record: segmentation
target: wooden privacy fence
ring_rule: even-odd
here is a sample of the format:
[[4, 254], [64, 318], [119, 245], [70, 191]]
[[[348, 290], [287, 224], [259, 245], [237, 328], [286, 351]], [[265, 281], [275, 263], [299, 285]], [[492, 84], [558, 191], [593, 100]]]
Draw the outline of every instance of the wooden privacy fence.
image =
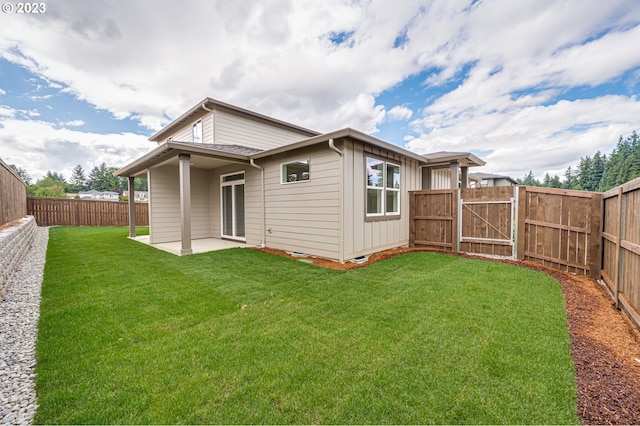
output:
[[640, 184], [640, 178], [603, 193], [603, 216], [601, 276], [612, 296], [618, 308], [627, 312], [636, 325], [640, 329]]
[[[410, 245], [433, 247], [446, 250], [514, 258], [538, 262], [553, 268], [602, 280], [619, 309], [624, 311], [640, 330], [640, 178], [603, 193], [520, 186], [516, 189], [478, 188], [473, 189], [418, 191], [410, 192]], [[515, 249], [515, 256], [509, 256], [510, 242]]]
[[23, 180], [0, 159], [0, 226], [21, 218], [27, 214], [26, 202], [27, 194], [27, 187]]
[[554, 268], [599, 278], [599, 256], [602, 194], [586, 192], [519, 186], [516, 191], [514, 187], [477, 188], [454, 190], [414, 191], [410, 193], [410, 246], [428, 246], [469, 253], [532, 260]]
[[[27, 197], [27, 214], [34, 216], [37, 224], [41, 226], [129, 226], [128, 202], [124, 202], [89, 200], [63, 199], [55, 198]], [[135, 220], [136, 226], [148, 226], [148, 203], [135, 203], [136, 215]]]
[[602, 193], [521, 186], [519, 190], [517, 253], [517, 259], [536, 261], [553, 268], [598, 279], [600, 260], [599, 254], [601, 225]]

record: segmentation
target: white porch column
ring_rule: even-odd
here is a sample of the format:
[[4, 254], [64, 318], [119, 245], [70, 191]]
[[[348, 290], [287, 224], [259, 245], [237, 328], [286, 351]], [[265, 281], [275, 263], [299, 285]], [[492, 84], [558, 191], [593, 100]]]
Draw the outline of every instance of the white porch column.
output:
[[130, 176], [128, 178], [128, 187], [129, 195], [128, 199], [129, 221], [129, 237], [136, 237], [136, 222], [135, 218], [136, 214], [135, 207], [134, 177]]
[[458, 177], [459, 165], [457, 161], [453, 161], [450, 163], [451, 177], [451, 183], [450, 185], [451, 189], [458, 189]]
[[183, 255], [192, 254], [191, 239], [191, 199], [190, 176], [190, 154], [179, 154], [180, 195], [181, 227], [181, 245], [182, 243], [180, 254]]

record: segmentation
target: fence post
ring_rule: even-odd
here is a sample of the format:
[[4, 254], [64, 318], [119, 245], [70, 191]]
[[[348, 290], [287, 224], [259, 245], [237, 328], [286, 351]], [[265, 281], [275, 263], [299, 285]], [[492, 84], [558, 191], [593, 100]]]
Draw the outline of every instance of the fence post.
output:
[[525, 254], [525, 226], [527, 198], [526, 190], [526, 186], [518, 186], [517, 190], [518, 192], [518, 203], [516, 207], [517, 211], [517, 229], [516, 246], [517, 244], [516, 255], [517, 259], [524, 260]]
[[596, 280], [600, 278], [600, 270], [602, 259], [601, 243], [602, 239], [602, 218], [603, 198], [601, 192], [592, 194], [590, 210], [591, 210], [590, 236], [587, 250], [589, 254], [589, 265], [590, 277]]
[[615, 299], [617, 309], [621, 309], [620, 293], [623, 289], [622, 286], [624, 278], [625, 251], [622, 246], [622, 242], [626, 236], [626, 199], [622, 185], [619, 189], [619, 197], [620, 195], [619, 204], [620, 213], [619, 220], [619, 230], [616, 247], [616, 262], [617, 260], [616, 268]]
[[462, 202], [461, 189], [453, 190], [452, 197], [452, 201], [455, 199], [457, 202], [457, 214], [457, 218], [453, 221], [452, 226], [452, 238], [455, 237], [452, 241], [452, 251], [459, 252], [461, 247], [460, 242], [462, 234]]
[[415, 222], [416, 222], [415, 218], [416, 214], [415, 205], [415, 191], [409, 191], [409, 208], [410, 212], [409, 231], [409, 247], [415, 247], [415, 237], [416, 227]]

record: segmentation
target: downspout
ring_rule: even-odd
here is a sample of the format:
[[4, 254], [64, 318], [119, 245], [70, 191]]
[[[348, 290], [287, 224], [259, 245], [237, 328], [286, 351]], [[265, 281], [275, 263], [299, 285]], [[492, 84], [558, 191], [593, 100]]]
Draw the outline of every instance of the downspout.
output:
[[[339, 258], [340, 262], [344, 263], [345, 259], [344, 250], [345, 241], [344, 216], [344, 162], [340, 161], [340, 226], [339, 235], [340, 233], [340, 239]], [[329, 148], [336, 152], [340, 156], [342, 161], [343, 156], [343, 152], [336, 148], [334, 143], [334, 139], [330, 138], [328, 142]]]
[[334, 143], [334, 139], [330, 138], [328, 142], [330, 149], [334, 150], [336, 152], [342, 157], [343, 155], [342, 151], [341, 151], [337, 148], [336, 148]]
[[[215, 121], [215, 117], [214, 110], [210, 109], [206, 107], [206, 102], [203, 102], [201, 105], [202, 109], [211, 113], [211, 118], [214, 131], [213, 138], [213, 143], [215, 146], [216, 138], [217, 140], [215, 132], [216, 128]], [[203, 140], [204, 142], [204, 138], [203, 136]], [[203, 131], [204, 133], [204, 128]]]
[[265, 194], [265, 189], [264, 168], [256, 164], [252, 157], [250, 160], [250, 165], [260, 170], [261, 172], [261, 185], [262, 189], [261, 193], [262, 215], [263, 239], [260, 245], [261, 249], [266, 247], [266, 217]]

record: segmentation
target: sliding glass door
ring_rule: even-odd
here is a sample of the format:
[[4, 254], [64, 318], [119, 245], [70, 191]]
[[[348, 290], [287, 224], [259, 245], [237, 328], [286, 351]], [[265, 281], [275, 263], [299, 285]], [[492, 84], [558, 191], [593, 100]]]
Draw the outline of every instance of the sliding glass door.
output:
[[238, 173], [230, 174], [221, 176], [221, 183], [222, 237], [225, 238], [245, 240], [245, 204], [244, 181], [244, 171]]

